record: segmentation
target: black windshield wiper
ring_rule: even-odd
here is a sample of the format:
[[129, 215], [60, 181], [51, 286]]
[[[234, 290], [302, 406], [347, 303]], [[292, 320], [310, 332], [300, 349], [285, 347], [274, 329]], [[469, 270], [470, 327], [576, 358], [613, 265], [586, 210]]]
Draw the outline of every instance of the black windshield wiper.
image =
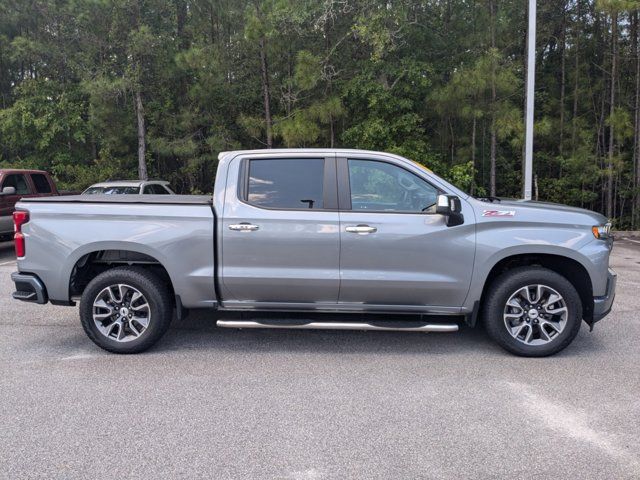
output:
[[491, 202], [491, 203], [496, 202], [501, 202], [501, 199], [497, 197], [493, 196], [482, 196], [478, 197], [475, 197], [477, 200]]

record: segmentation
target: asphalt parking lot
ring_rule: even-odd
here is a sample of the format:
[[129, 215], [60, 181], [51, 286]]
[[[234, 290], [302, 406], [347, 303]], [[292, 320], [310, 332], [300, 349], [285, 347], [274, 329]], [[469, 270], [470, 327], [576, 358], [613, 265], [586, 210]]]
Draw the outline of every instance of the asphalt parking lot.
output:
[[10, 244], [0, 244], [0, 478], [211, 478], [266, 479], [423, 478], [427, 479], [516, 478], [639, 479], [640, 467], [640, 238], [618, 240], [611, 261], [619, 275], [618, 294], [613, 312], [590, 333], [585, 325], [574, 343], [561, 354], [546, 359], [524, 359], [511, 356], [492, 344], [481, 330], [466, 330], [453, 334], [255, 330], [220, 330], [202, 313], [175, 325], [154, 350], [137, 356], [119, 356], [103, 352], [84, 336], [75, 308], [31, 305], [11, 301], [9, 273], [15, 269]]

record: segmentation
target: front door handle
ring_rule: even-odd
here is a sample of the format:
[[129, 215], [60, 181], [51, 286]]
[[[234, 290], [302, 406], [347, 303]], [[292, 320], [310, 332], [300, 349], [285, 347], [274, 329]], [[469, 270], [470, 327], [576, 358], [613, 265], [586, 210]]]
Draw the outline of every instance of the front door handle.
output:
[[229, 225], [228, 229], [235, 231], [255, 231], [259, 229], [259, 226], [248, 223], [241, 223], [239, 224], [233, 224]]
[[355, 233], [361, 235], [367, 235], [371, 233], [375, 233], [377, 230], [377, 228], [366, 225], [358, 225], [356, 226], [349, 226], [345, 228], [346, 232], [351, 233]]

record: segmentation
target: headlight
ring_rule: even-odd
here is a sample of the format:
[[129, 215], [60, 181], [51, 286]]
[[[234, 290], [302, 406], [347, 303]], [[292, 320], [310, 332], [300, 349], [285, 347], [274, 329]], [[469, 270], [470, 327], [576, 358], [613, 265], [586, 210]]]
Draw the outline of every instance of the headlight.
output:
[[595, 238], [600, 239], [606, 239], [610, 237], [611, 235], [611, 223], [606, 223], [605, 225], [595, 226], [592, 227], [592, 232]]

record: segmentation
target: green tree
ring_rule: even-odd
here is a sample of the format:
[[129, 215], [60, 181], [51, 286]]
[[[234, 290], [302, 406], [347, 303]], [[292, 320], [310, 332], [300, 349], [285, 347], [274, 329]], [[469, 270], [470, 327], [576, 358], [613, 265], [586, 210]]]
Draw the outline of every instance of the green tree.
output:
[[[166, 177], [179, 192], [211, 192], [219, 151], [241, 148], [286, 147], [357, 147], [396, 152], [418, 161], [477, 194], [519, 195], [522, 165], [525, 41], [526, 16], [521, 3], [513, 0], [460, 1], [362, 0], [30, 0], [27, 4], [13, 0], [0, 0], [0, 165], [37, 167], [51, 170], [63, 188], [79, 189], [105, 177]], [[569, 0], [539, 3], [534, 168], [536, 198], [573, 204], [607, 213], [619, 227], [639, 227], [640, 218], [640, 26], [637, 0]]]

